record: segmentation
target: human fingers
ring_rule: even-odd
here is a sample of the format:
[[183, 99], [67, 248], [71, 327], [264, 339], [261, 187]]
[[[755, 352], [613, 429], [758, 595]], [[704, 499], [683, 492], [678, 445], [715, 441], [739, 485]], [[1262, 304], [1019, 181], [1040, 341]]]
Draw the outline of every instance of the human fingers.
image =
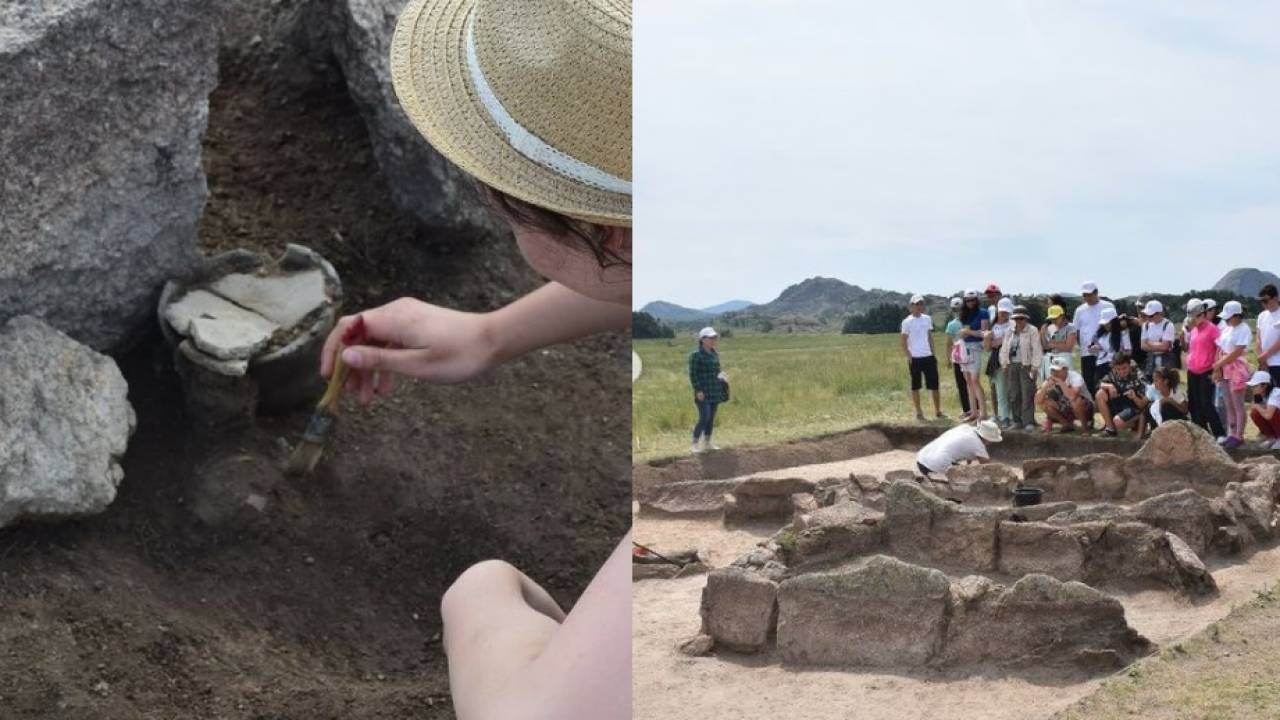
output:
[[362, 345], [344, 348], [342, 357], [344, 362], [354, 370], [388, 372], [414, 376], [420, 375], [423, 371], [426, 358], [426, 351], [421, 349], [408, 349]]

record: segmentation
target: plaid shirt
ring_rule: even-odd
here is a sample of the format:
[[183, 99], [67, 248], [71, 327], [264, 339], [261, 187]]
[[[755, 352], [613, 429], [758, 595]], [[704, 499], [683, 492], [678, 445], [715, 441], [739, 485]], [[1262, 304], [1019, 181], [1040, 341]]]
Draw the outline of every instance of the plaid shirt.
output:
[[689, 375], [692, 388], [695, 393], [700, 391], [704, 393], [707, 400], [717, 403], [724, 401], [722, 389], [719, 381], [720, 363], [718, 355], [714, 350], [707, 351], [700, 348], [689, 355]]

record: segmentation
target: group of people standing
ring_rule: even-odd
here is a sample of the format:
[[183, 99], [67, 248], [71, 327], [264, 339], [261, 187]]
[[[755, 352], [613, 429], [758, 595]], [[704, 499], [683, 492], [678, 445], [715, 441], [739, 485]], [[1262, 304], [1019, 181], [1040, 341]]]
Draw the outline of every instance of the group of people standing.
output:
[[[1275, 285], [1264, 286], [1258, 294], [1262, 308], [1254, 332], [1244, 318], [1242, 303], [1230, 300], [1219, 307], [1213, 299], [1191, 299], [1185, 309], [1186, 319], [1180, 328], [1167, 318], [1161, 301], [1137, 302], [1132, 316], [1120, 313], [1112, 302], [1101, 297], [1096, 283], [1086, 282], [1081, 285], [1082, 302], [1069, 317], [1060, 296], [1051, 297], [1044, 327], [1033, 326], [1027, 307], [1016, 305], [992, 282], [981, 295], [972, 289], [949, 301], [952, 315], [944, 330], [949, 342], [945, 357], [954, 372], [964, 422], [976, 425], [989, 419], [1002, 429], [1037, 429], [1036, 408], [1043, 412], [1042, 429], [1092, 433], [1097, 415], [1107, 436], [1129, 429], [1141, 436], [1148, 428], [1173, 419], [1189, 419], [1209, 431], [1227, 448], [1240, 447], [1250, 418], [1259, 429], [1264, 446], [1280, 450], [1280, 302]], [[910, 314], [901, 324], [902, 350], [907, 359], [916, 418], [924, 421], [919, 390], [931, 390], [935, 417], [942, 418], [937, 359], [933, 344], [933, 324], [921, 295], [910, 299]], [[1256, 365], [1249, 366], [1250, 349], [1255, 353]], [[1184, 367], [1187, 377], [1184, 390], [1180, 373]]]

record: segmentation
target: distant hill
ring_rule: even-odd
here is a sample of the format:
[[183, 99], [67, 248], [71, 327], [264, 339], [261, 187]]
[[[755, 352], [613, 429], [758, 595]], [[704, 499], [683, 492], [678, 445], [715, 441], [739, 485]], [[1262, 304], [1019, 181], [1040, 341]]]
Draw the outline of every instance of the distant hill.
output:
[[733, 300], [702, 309], [705, 312], [712, 315], [719, 315], [728, 312], [738, 311], [752, 306], [754, 303], [743, 300]]
[[1239, 268], [1228, 271], [1211, 289], [1230, 292], [1236, 295], [1248, 297], [1255, 297], [1259, 290], [1266, 284], [1275, 284], [1280, 286], [1280, 277], [1270, 272], [1260, 270], [1253, 268]]
[[[726, 314], [718, 321], [729, 326], [778, 331], [838, 331], [849, 315], [863, 313], [880, 304], [889, 303], [903, 307], [904, 313], [911, 294], [877, 289], [866, 289], [832, 278], [814, 277], [788, 287], [773, 301]], [[928, 295], [926, 299], [929, 310], [945, 307], [946, 297]]]
[[673, 323], [700, 322], [710, 320], [727, 312], [735, 311], [754, 306], [750, 301], [734, 300], [705, 308], [695, 309], [663, 301], [656, 301], [648, 303], [640, 310], [666, 322]]

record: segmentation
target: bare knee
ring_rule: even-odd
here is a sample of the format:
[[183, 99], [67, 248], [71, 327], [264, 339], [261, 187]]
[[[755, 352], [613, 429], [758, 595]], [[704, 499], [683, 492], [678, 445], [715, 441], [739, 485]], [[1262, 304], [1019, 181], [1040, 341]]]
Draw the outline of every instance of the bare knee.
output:
[[447, 590], [441, 600], [441, 613], [447, 623], [450, 616], [473, 605], [476, 598], [491, 598], [496, 595], [509, 594], [520, 595], [520, 571], [510, 564], [501, 560], [491, 559], [473, 565], [461, 574]]

